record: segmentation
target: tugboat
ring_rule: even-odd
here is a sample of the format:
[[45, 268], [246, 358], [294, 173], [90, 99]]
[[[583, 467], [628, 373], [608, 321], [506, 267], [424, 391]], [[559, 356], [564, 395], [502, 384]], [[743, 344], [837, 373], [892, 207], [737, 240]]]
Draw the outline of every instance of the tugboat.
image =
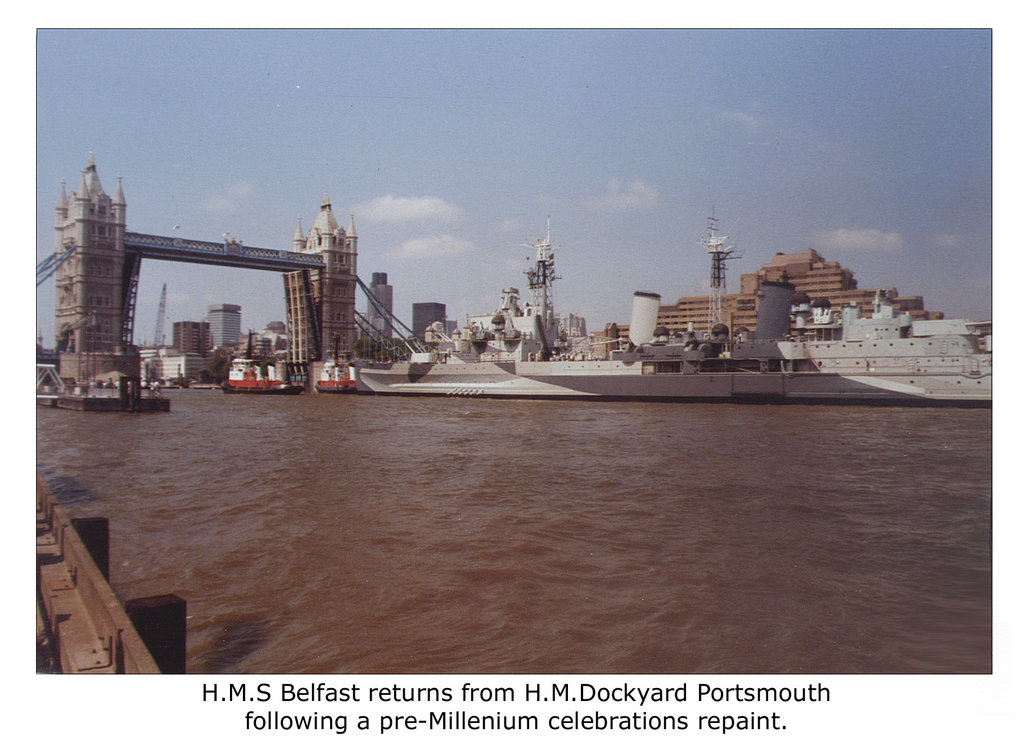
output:
[[277, 368], [274, 364], [261, 365], [252, 358], [252, 335], [250, 331], [246, 356], [233, 359], [231, 363], [228, 378], [222, 385], [224, 393], [240, 393], [266, 395], [294, 395], [303, 393], [303, 386], [299, 384], [294, 384], [280, 380], [276, 372]]
[[356, 384], [353, 369], [348, 363], [338, 361], [339, 342], [336, 337], [331, 357], [324, 363], [320, 378], [315, 385], [315, 390], [319, 393], [356, 393]]

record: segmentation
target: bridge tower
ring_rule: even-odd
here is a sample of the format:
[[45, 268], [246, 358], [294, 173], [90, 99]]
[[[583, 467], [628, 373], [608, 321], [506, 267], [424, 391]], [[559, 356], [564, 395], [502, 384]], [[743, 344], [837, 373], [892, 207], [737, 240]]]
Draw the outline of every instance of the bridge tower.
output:
[[[307, 235], [303, 233], [300, 221], [293, 239], [293, 251], [322, 255], [325, 268], [290, 272], [284, 276], [286, 304], [290, 326], [288, 359], [294, 368], [301, 368], [302, 363], [321, 362], [331, 354], [337, 341], [337, 357], [349, 357], [353, 354], [356, 340], [355, 299], [357, 267], [357, 236], [352, 215], [347, 231], [337, 222], [329, 199], [325, 194], [317, 217]], [[319, 373], [307, 372], [308, 377], [314, 378]]]
[[80, 380], [113, 370], [135, 375], [123, 336], [127, 301], [124, 294], [125, 263], [124, 243], [126, 219], [126, 204], [120, 178], [113, 199], [105, 192], [100, 181], [91, 151], [78, 190], [68, 196], [63, 183], [56, 208], [56, 249], [59, 253], [74, 247], [74, 252], [58, 269], [56, 280], [56, 335], [58, 351], [61, 355], [60, 375]]

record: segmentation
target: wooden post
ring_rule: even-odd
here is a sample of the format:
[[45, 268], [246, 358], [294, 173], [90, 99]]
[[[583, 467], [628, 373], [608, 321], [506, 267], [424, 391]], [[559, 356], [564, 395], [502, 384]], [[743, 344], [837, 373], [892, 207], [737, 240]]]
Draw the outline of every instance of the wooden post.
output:
[[103, 517], [71, 518], [72, 525], [104, 578], [109, 582], [109, 523], [107, 518]]
[[184, 674], [186, 662], [186, 618], [187, 604], [185, 600], [173, 594], [162, 595], [129, 600], [125, 605], [125, 611], [163, 674]]

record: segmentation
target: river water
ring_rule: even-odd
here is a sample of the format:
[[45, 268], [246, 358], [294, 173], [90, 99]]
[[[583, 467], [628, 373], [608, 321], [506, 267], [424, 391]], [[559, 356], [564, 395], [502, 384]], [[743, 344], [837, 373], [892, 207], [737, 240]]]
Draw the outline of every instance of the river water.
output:
[[170, 391], [170, 414], [94, 414], [46, 409], [37, 411], [37, 466], [73, 515], [110, 518], [112, 583], [122, 600], [174, 592], [188, 601], [188, 671], [211, 673], [983, 673], [992, 668], [991, 411], [959, 409], [547, 402], [319, 395], [262, 399], [210, 391]]

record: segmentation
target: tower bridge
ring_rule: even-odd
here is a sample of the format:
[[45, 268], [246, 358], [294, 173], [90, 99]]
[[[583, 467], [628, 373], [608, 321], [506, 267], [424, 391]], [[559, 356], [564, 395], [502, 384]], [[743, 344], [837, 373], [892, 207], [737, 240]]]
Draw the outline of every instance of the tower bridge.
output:
[[80, 380], [110, 371], [138, 374], [138, 354], [133, 342], [136, 293], [143, 259], [215, 265], [282, 273], [290, 334], [287, 362], [293, 376], [313, 381], [318, 366], [336, 344], [338, 356], [352, 355], [356, 339], [357, 237], [352, 216], [346, 230], [338, 224], [326, 194], [316, 219], [308, 233], [297, 225], [290, 250], [250, 247], [236, 241], [215, 242], [126, 231], [126, 204], [120, 177], [113, 198], [104, 191], [91, 153], [78, 190], [68, 195], [63, 183], [56, 209], [56, 241], [54, 254], [37, 265], [37, 284], [56, 273], [56, 335], [61, 377]]
[[220, 243], [171, 237], [125, 232], [125, 253], [152, 259], [226, 266], [251, 269], [285, 272], [306, 269], [322, 269], [327, 266], [321, 256], [304, 253], [245, 246], [233, 240]]

